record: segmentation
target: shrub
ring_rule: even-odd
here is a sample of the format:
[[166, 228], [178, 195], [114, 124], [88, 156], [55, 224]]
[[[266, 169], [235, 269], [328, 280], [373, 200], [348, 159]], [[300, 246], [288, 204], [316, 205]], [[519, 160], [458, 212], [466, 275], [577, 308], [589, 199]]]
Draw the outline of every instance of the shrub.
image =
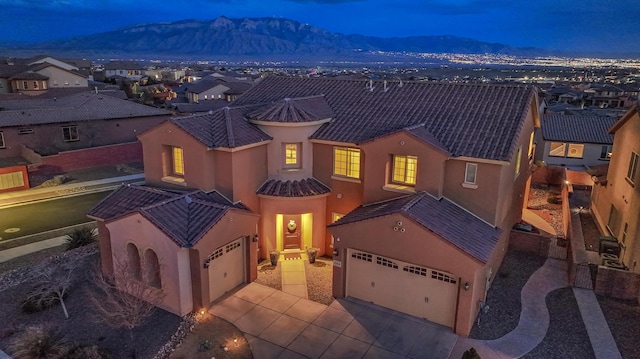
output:
[[61, 359], [67, 357], [68, 349], [66, 342], [60, 333], [50, 327], [38, 326], [32, 326], [26, 328], [23, 334], [17, 338], [12, 347], [12, 356], [18, 359]]
[[78, 248], [83, 246], [88, 245], [94, 242], [96, 238], [96, 236], [93, 229], [88, 227], [83, 227], [74, 230], [71, 234], [67, 235], [67, 242], [68, 240], [67, 250]]
[[[53, 306], [58, 303], [60, 299], [56, 291], [51, 288], [43, 287], [45, 286], [38, 285], [31, 290], [21, 304], [22, 311], [26, 313], [32, 313], [41, 311], [49, 308]], [[66, 298], [66, 292], [65, 295]]]
[[77, 345], [69, 351], [67, 359], [110, 359], [110, 357], [105, 350], [95, 345]]

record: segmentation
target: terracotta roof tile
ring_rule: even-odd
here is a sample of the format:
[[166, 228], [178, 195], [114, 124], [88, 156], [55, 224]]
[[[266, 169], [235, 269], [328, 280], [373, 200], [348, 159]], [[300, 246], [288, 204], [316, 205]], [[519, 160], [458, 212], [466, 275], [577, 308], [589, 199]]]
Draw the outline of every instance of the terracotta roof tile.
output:
[[245, 119], [244, 114], [251, 109], [247, 107], [235, 108], [226, 107], [217, 111], [210, 113], [184, 117], [173, 118], [171, 121], [209, 148], [215, 148], [219, 147], [232, 148], [254, 143], [271, 140], [271, 136], [266, 134], [256, 127], [252, 125]]
[[289, 181], [285, 181], [273, 179], [268, 180], [255, 192], [259, 195], [282, 197], [304, 197], [321, 195], [331, 192], [330, 188], [314, 178], [309, 178], [307, 179]]
[[306, 122], [313, 122], [330, 119], [333, 115], [333, 112], [323, 96], [314, 96], [310, 97], [293, 99], [287, 98], [276, 102], [266, 108], [248, 114], [249, 118], [253, 120], [269, 122], [295, 123]]
[[378, 217], [399, 213], [403, 214], [455, 246], [470, 256], [484, 263], [488, 261], [500, 237], [501, 230], [486, 223], [445, 198], [438, 200], [424, 192], [387, 201], [360, 206], [328, 227], [344, 225]]
[[233, 203], [217, 192], [206, 193], [199, 190], [184, 194], [178, 194], [154, 188], [126, 185], [119, 188], [96, 205], [88, 214], [92, 217], [107, 221], [135, 212], [140, 213], [169, 236], [174, 242], [182, 247], [191, 247], [230, 210], [237, 210], [248, 211], [247, 207], [240, 203]]
[[541, 124], [543, 139], [550, 141], [558, 141], [580, 143], [613, 144], [613, 135], [608, 133], [608, 130], [616, 123], [616, 119], [611, 117], [581, 116], [555, 114], [543, 115]]
[[241, 105], [273, 103], [288, 98], [296, 98], [323, 95], [334, 114], [332, 121], [321, 126], [310, 138], [315, 139], [358, 144], [409, 127], [421, 125], [453, 156], [462, 156], [509, 161], [513, 154], [518, 136], [535, 95], [535, 90], [532, 86], [513, 84], [459, 84], [399, 82], [389, 82], [385, 90], [382, 83], [356, 80], [321, 78], [267, 77], [243, 94], [234, 104]]

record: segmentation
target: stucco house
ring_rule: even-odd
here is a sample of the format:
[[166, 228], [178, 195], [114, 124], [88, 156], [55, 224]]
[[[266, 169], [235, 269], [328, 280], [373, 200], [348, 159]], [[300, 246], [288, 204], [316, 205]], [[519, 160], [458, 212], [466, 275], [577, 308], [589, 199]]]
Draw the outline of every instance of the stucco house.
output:
[[6, 58], [0, 61], [0, 93], [20, 93], [28, 95], [38, 95], [52, 88], [88, 88], [89, 70], [78, 68], [72, 59], [64, 61], [48, 56], [39, 56], [32, 58]]
[[105, 77], [108, 78], [116, 77], [127, 78], [133, 80], [140, 80], [145, 74], [144, 67], [136, 62], [132, 61], [110, 61], [104, 64]]
[[[620, 244], [621, 249], [619, 261], [632, 272], [640, 273], [640, 240], [640, 189], [640, 117], [638, 105], [631, 109], [610, 128], [609, 132], [615, 136], [611, 158], [606, 175], [598, 176], [593, 187], [591, 209], [602, 232], [609, 236], [614, 237]], [[640, 293], [635, 293], [635, 297], [640, 300]]]
[[609, 161], [612, 152], [613, 136], [608, 130], [616, 122], [616, 118], [606, 117], [553, 114], [544, 114], [541, 120], [541, 130], [535, 136], [536, 148], [535, 159], [542, 161], [547, 165], [568, 167], [580, 169], [601, 165]]
[[29, 188], [28, 174], [53, 174], [78, 169], [142, 161], [142, 150], [136, 136], [170, 118], [171, 112], [103, 94], [85, 91], [58, 98], [31, 98], [16, 100], [0, 100], [0, 181], [0, 192]]
[[[442, 324], [463, 335], [468, 334], [506, 251], [510, 229], [520, 220], [531, 171], [534, 129], [540, 125], [536, 88], [524, 85], [455, 84], [372, 81], [318, 78], [266, 77], [228, 107], [206, 114], [174, 118], [138, 136], [143, 146], [146, 184], [174, 191], [213, 191], [259, 215], [255, 226], [249, 221], [238, 224], [222, 221], [215, 225], [238, 231], [221, 237], [202, 238], [199, 243], [210, 241], [205, 253], [192, 254], [187, 276], [185, 264], [180, 271], [164, 272], [169, 282], [179, 277], [204, 278], [206, 259], [238, 239], [246, 249], [243, 282], [255, 279], [254, 253], [266, 259], [271, 251], [298, 251], [318, 247], [319, 253], [333, 256], [333, 293], [335, 297], [351, 296]], [[92, 214], [100, 221], [100, 247], [110, 249], [101, 255], [114, 260], [129, 242], [143, 252], [152, 247], [160, 262], [172, 262], [178, 247], [155, 247], [150, 229], [117, 223], [122, 220]], [[194, 302], [193, 307], [207, 307], [213, 295]], [[202, 280], [192, 283], [193, 293], [201, 291]], [[112, 208], [105, 201], [96, 208]]]

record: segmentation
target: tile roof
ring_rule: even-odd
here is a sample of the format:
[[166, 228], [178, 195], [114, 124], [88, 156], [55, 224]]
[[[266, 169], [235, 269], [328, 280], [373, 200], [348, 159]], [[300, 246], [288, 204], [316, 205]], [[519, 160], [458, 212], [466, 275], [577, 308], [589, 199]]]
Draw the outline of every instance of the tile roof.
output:
[[376, 203], [360, 206], [328, 227], [344, 225], [383, 216], [399, 213], [404, 215], [446, 240], [470, 256], [484, 263], [488, 261], [501, 235], [501, 230], [486, 223], [445, 198], [439, 200], [424, 192], [413, 195]]
[[331, 190], [330, 188], [314, 178], [307, 178], [309, 179], [281, 181], [283, 180], [270, 179], [263, 183], [256, 192], [259, 195], [279, 197], [304, 197], [321, 195], [329, 193]]
[[412, 126], [421, 125], [453, 156], [466, 156], [487, 159], [509, 161], [515, 149], [516, 141], [536, 93], [533, 86], [514, 84], [456, 84], [417, 82], [389, 82], [385, 90], [381, 82], [324, 78], [274, 77], [265, 78], [238, 98], [233, 105], [265, 104], [274, 103], [283, 99], [323, 95], [334, 114], [332, 121], [321, 126], [310, 138], [315, 139], [358, 144]]
[[46, 80], [50, 79], [46, 76], [35, 72], [29, 71], [24, 72], [18, 73], [10, 77], [9, 80]]
[[578, 143], [613, 144], [613, 135], [607, 132], [616, 122], [616, 118], [608, 117], [584, 116], [554, 114], [542, 115], [541, 123], [542, 135], [545, 140], [550, 141], [558, 141]]
[[285, 98], [257, 111], [248, 114], [249, 118], [253, 120], [268, 122], [293, 123], [313, 122], [330, 119], [333, 115], [333, 111], [322, 95], [309, 97], [299, 98]]
[[219, 148], [217, 147], [232, 148], [270, 140], [273, 138], [266, 134], [256, 127], [250, 124], [243, 115], [252, 109], [251, 107], [238, 107], [232, 108], [226, 107], [215, 112], [184, 117], [174, 118], [170, 121], [185, 131], [209, 148]]
[[102, 120], [154, 116], [171, 115], [169, 111], [101, 94], [83, 92], [60, 98], [35, 99], [31, 100], [14, 100], [0, 101], [0, 127], [33, 125], [77, 121]]
[[177, 244], [182, 247], [191, 247], [230, 210], [240, 210], [250, 212], [242, 203], [233, 203], [217, 192], [206, 193], [199, 190], [184, 194], [178, 194], [155, 188], [125, 185], [112, 193], [95, 206], [88, 214], [91, 217], [107, 221], [136, 212], [141, 214], [165, 233]]

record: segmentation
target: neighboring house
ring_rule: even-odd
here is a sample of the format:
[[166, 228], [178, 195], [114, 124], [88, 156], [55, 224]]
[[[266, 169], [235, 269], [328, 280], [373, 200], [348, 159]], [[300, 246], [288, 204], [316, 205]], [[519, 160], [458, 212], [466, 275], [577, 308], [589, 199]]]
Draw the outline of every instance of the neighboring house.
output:
[[536, 136], [536, 160], [543, 161], [546, 165], [579, 168], [583, 169], [599, 165], [609, 160], [612, 151], [613, 137], [608, 131], [617, 119], [610, 117], [579, 116], [552, 114], [542, 115], [541, 129]]
[[[640, 238], [640, 117], [638, 105], [628, 111], [609, 131], [615, 136], [611, 159], [606, 176], [598, 176], [596, 183], [593, 188], [591, 209], [602, 232], [609, 236], [615, 237], [622, 249], [620, 255], [620, 262], [632, 272], [640, 273], [640, 242], [637, 238]], [[637, 299], [640, 293], [634, 293]]]
[[[136, 136], [168, 119], [172, 113], [167, 111], [139, 104], [107, 95], [90, 92], [83, 92], [59, 98], [34, 98], [0, 101], [0, 158], [4, 167], [18, 167], [24, 173], [57, 173], [69, 170], [129, 162], [138, 162], [142, 160], [141, 148]], [[20, 183], [4, 184], [0, 180], [0, 191], [14, 190], [21, 188]]]
[[0, 93], [19, 93], [33, 95], [38, 95], [52, 88], [88, 88], [89, 71], [85, 69], [80, 69], [73, 64], [47, 56], [40, 56], [40, 57], [25, 59], [5, 59], [0, 65]]
[[[235, 277], [241, 271], [225, 265], [212, 274], [211, 265], [236, 242], [243, 250], [241, 282], [256, 279], [255, 251], [263, 259], [272, 251], [297, 251], [318, 247], [319, 255], [333, 254], [333, 296], [351, 296], [442, 324], [463, 335], [468, 335], [505, 253], [511, 228], [520, 220], [531, 172], [534, 127], [539, 127], [538, 102], [535, 88], [523, 85], [507, 85], [380, 82], [318, 78], [267, 77], [245, 93], [232, 106], [207, 114], [175, 118], [141, 134], [147, 185], [180, 190], [215, 191], [235, 203], [239, 202], [260, 216], [256, 227], [250, 221], [220, 220], [215, 226], [222, 234], [198, 242], [201, 247], [165, 246], [166, 240], [156, 241], [158, 231], [168, 232], [165, 225], [157, 223], [137, 225], [133, 217], [118, 218], [96, 215], [96, 211], [119, 211], [118, 205], [105, 202], [91, 212], [99, 222], [104, 271], [111, 272], [129, 243], [142, 252], [152, 249], [160, 263], [176, 263], [176, 257], [189, 258], [189, 263], [167, 267], [161, 281], [174, 284], [177, 278], [199, 278], [191, 292], [185, 290], [179, 302], [193, 301], [192, 308], [208, 307], [228, 286], [202, 295], [205, 280], [226, 273]], [[217, 282], [208, 280], [209, 291]]]
[[227, 81], [217, 78], [209, 77], [198, 81], [184, 84], [182, 90], [190, 103], [197, 103], [204, 100], [218, 100], [223, 99], [228, 102], [235, 100], [240, 95], [251, 87], [251, 83], [235, 81]]
[[104, 64], [105, 77], [108, 78], [116, 77], [117, 78], [127, 78], [133, 80], [140, 80], [145, 74], [144, 68], [136, 62], [132, 61], [111, 61]]

